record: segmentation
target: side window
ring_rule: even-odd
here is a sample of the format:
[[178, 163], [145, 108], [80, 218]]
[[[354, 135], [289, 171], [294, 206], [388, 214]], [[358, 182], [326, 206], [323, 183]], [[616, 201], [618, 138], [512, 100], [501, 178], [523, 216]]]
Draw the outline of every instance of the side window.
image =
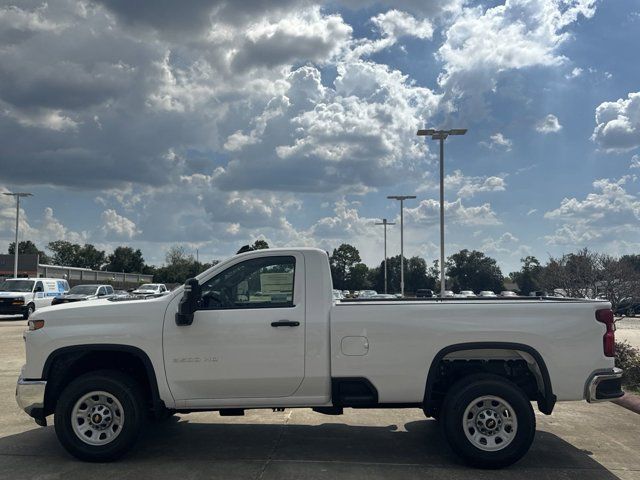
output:
[[34, 292], [44, 292], [44, 287], [42, 282], [41, 281], [37, 281], [34, 288]]
[[106, 293], [110, 295], [114, 293], [113, 287], [111, 286], [107, 286], [106, 289]]
[[202, 294], [201, 309], [274, 308], [293, 307], [293, 294], [295, 266], [295, 258], [291, 256], [269, 256], [245, 261], [228, 268], [202, 285]]
[[106, 295], [106, 291], [105, 287], [100, 287], [98, 291], [98, 296], [101, 296]]

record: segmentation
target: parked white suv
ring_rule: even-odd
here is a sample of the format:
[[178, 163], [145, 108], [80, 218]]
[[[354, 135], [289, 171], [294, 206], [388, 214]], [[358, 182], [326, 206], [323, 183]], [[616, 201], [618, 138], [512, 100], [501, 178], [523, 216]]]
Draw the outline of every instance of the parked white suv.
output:
[[164, 284], [143, 284], [136, 289], [131, 292], [132, 294], [137, 295], [162, 295], [168, 292], [168, 290]]
[[52, 299], [69, 291], [69, 286], [67, 280], [52, 278], [13, 278], [3, 280], [0, 284], [0, 315], [22, 315], [24, 319], [28, 319], [35, 310], [47, 306], [51, 306]]
[[42, 426], [48, 415], [55, 414], [55, 431], [61, 443], [72, 455], [87, 461], [111, 461], [131, 449], [149, 414], [161, 419], [174, 412], [216, 411], [223, 415], [243, 415], [247, 408], [310, 408], [322, 414], [339, 415], [346, 408], [422, 408], [426, 415], [439, 419], [445, 437], [455, 452], [472, 465], [495, 468], [509, 465], [525, 455], [534, 438], [536, 426], [532, 400], [543, 414], [551, 414], [557, 401], [575, 400], [600, 401], [621, 397], [621, 370], [614, 368], [614, 319], [609, 302], [573, 299], [494, 298], [485, 300], [425, 298], [334, 302], [328, 254], [320, 249], [263, 249], [237, 255], [219, 264], [166, 295], [128, 300], [96, 300], [36, 310], [25, 333], [26, 361], [16, 388], [18, 404]]

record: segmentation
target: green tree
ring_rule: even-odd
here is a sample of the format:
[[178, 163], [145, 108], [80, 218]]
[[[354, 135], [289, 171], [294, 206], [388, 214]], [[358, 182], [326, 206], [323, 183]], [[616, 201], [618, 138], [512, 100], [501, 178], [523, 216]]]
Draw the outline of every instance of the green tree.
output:
[[369, 267], [363, 263], [358, 263], [352, 266], [347, 276], [346, 289], [353, 290], [362, 290], [367, 289], [371, 286], [368, 279]]
[[[405, 293], [408, 294], [414, 293], [418, 289], [426, 288], [434, 290], [435, 286], [436, 278], [433, 274], [432, 269], [428, 269], [425, 259], [415, 256], [408, 259], [404, 257], [404, 263], [405, 273], [404, 277], [405, 283]], [[400, 259], [400, 255], [387, 258], [387, 293], [399, 293], [401, 290]], [[376, 269], [375, 277], [371, 283], [373, 288], [380, 293], [384, 292], [384, 260]]]
[[268, 242], [264, 240], [260, 239], [258, 239], [251, 245], [245, 245], [240, 248], [237, 252], [237, 254], [244, 253], [250, 251], [260, 250], [269, 248]]
[[183, 246], [172, 246], [167, 252], [165, 258], [166, 263], [161, 267], [155, 269], [154, 276], [155, 281], [166, 283], [184, 283], [187, 279], [195, 276], [219, 262], [216, 261], [211, 264], [204, 264], [196, 261], [192, 254], [188, 254]]
[[104, 251], [96, 249], [94, 245], [90, 244], [86, 244], [77, 250], [77, 256], [75, 260], [75, 266], [83, 268], [87, 268], [97, 270], [101, 269], [107, 263], [107, 257]]
[[436, 283], [436, 277], [431, 274], [431, 269], [427, 268], [426, 261], [422, 258], [415, 256], [405, 261], [405, 293], [414, 293], [419, 289], [429, 289], [434, 290]]
[[144, 259], [141, 250], [139, 249], [134, 250], [133, 248], [126, 246], [118, 246], [108, 257], [108, 263], [105, 267], [105, 270], [117, 272], [134, 273], [145, 273], [146, 268]]
[[[39, 262], [44, 264], [49, 263], [49, 259], [45, 252], [38, 249], [36, 245], [30, 240], [26, 240], [24, 241], [20, 241], [18, 245], [19, 245], [18, 250], [19, 255], [28, 254], [35, 254], [39, 255]], [[13, 255], [15, 254], [15, 242], [11, 242], [8, 249], [8, 254]]]
[[501, 271], [497, 264], [496, 260], [487, 256], [482, 252], [464, 249], [459, 252], [447, 258], [446, 273], [451, 281], [451, 287], [454, 291], [467, 290], [472, 290], [477, 293], [482, 290], [490, 290], [497, 292], [504, 290], [504, 279]]
[[257, 239], [252, 246], [252, 249], [255, 250], [269, 249], [270, 248], [268, 242], [264, 240], [260, 239]]
[[100, 269], [107, 262], [107, 257], [104, 251], [96, 249], [94, 245], [90, 244], [81, 245], [62, 240], [59, 240], [48, 243], [47, 247], [53, 254], [50, 260], [53, 264], [72, 267], [95, 269]]
[[81, 247], [77, 244], [62, 240], [48, 242], [47, 249], [54, 253], [51, 257], [51, 262], [56, 265], [75, 267], [78, 258], [78, 254]]
[[347, 244], [341, 244], [338, 248], [333, 250], [330, 260], [331, 271], [334, 288], [342, 290], [347, 288], [347, 279], [351, 268], [357, 263], [362, 262], [358, 251], [354, 246]]
[[522, 264], [521, 270], [510, 274], [510, 278], [517, 284], [521, 294], [527, 295], [531, 292], [539, 291], [542, 287], [542, 283], [541, 279], [543, 271], [543, 268], [535, 256], [526, 256], [520, 260]]
[[640, 255], [634, 254], [622, 255], [619, 260], [621, 264], [622, 264], [640, 274]]
[[[400, 255], [387, 258], [387, 293], [395, 293], [400, 291]], [[375, 270], [375, 277], [370, 283], [373, 289], [380, 293], [385, 292], [384, 283], [384, 262], [383, 260]], [[406, 265], [406, 258], [405, 260], [405, 267]]]

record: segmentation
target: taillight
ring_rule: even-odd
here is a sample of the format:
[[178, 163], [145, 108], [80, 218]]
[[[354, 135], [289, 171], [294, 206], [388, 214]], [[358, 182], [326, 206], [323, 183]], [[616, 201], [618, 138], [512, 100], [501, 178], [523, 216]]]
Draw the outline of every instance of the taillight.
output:
[[615, 323], [613, 311], [610, 309], [600, 309], [595, 312], [595, 316], [597, 321], [604, 323], [606, 327], [606, 331], [603, 337], [603, 345], [604, 355], [608, 357], [615, 357]]

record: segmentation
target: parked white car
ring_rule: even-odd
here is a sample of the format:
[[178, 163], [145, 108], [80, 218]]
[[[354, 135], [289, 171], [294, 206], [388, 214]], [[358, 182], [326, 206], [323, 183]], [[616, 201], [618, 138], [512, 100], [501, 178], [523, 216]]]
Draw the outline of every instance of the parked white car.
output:
[[511, 291], [502, 291], [500, 294], [501, 297], [516, 297], [518, 296], [515, 292]]
[[481, 291], [478, 296], [481, 297], [496, 297], [497, 295], [492, 291]]
[[574, 299], [495, 298], [481, 302], [471, 299], [370, 300], [365, 302], [333, 302], [329, 258], [323, 250], [303, 248], [250, 251], [225, 260], [165, 296], [118, 300], [98, 300], [38, 309], [29, 321], [29, 331], [25, 332], [26, 362], [16, 388], [17, 403], [42, 426], [48, 415], [55, 414], [55, 431], [63, 447], [78, 459], [101, 462], [114, 460], [131, 449], [149, 414], [162, 419], [173, 412], [216, 411], [223, 415], [242, 415], [246, 409], [310, 408], [321, 414], [339, 415], [346, 408], [422, 408], [426, 415], [439, 419], [445, 437], [455, 452], [472, 465], [495, 468], [512, 464], [526, 453], [534, 439], [536, 423], [532, 400], [543, 414], [551, 414], [557, 401], [586, 400], [591, 403], [621, 397], [621, 370], [614, 367], [614, 317], [608, 302]]
[[444, 295], [445, 298], [451, 298], [455, 297], [455, 295], [453, 291], [449, 290], [445, 290]]
[[168, 292], [168, 290], [164, 284], [143, 284], [136, 289], [131, 292], [134, 295], [162, 295]]
[[377, 293], [377, 294], [366, 297], [364, 298], [377, 299], [394, 299], [398, 298], [395, 294], [391, 294]]
[[471, 298], [476, 296], [474, 292], [469, 290], [464, 290], [460, 292], [460, 295], [463, 297]]
[[0, 315], [22, 315], [24, 319], [28, 319], [34, 311], [40, 308], [50, 306], [53, 298], [69, 291], [69, 285], [66, 279], [46, 278], [14, 278], [3, 280], [0, 284]]
[[362, 290], [359, 295], [358, 298], [369, 298], [379, 294], [374, 290]]

